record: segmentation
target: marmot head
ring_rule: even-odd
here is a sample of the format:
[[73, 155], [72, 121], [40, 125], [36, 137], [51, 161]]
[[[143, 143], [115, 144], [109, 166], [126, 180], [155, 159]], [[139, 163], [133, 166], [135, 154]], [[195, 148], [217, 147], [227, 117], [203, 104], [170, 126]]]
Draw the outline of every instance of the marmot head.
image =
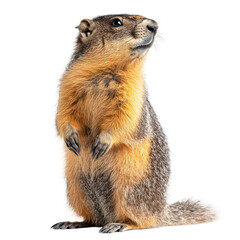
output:
[[97, 17], [91, 20], [87, 19], [82, 20], [77, 28], [79, 29], [79, 34], [77, 39], [77, 43], [75, 55], [75, 60], [80, 56], [89, 56], [93, 58], [100, 58], [104, 61], [104, 58], [111, 58], [113, 61], [130, 59], [138, 59], [144, 57], [151, 46], [152, 46], [158, 27], [157, 23], [153, 20], [137, 15], [128, 15], [125, 14], [121, 15], [108, 15]]

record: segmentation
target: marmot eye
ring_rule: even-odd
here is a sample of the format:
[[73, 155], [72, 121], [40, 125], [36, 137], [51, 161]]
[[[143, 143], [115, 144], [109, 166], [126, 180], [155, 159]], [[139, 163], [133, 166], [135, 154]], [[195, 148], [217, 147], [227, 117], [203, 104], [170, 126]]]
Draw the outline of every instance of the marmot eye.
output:
[[120, 19], [116, 18], [112, 20], [112, 26], [114, 27], [118, 27], [123, 25], [123, 24]]

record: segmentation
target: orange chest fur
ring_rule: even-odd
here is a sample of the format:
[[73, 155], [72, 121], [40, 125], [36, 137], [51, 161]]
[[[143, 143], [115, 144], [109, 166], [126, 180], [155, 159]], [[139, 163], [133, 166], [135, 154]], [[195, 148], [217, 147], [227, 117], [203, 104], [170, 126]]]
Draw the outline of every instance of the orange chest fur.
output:
[[111, 117], [111, 114], [113, 114], [120, 110], [123, 104], [127, 104], [128, 100], [124, 96], [124, 91], [127, 91], [120, 81], [120, 78], [116, 76], [114, 77], [108, 74], [102, 75], [90, 78], [80, 83], [76, 88], [76, 117], [82, 121], [91, 125], [101, 125], [106, 117]]
[[107, 73], [95, 77], [89, 78], [75, 85], [73, 104], [71, 105], [74, 110], [74, 118], [83, 129], [82, 130], [85, 134], [90, 128], [96, 135], [101, 131], [101, 126], [116, 120], [116, 119], [125, 121], [127, 117], [130, 126], [136, 124], [140, 114], [143, 97], [143, 86], [142, 79], [135, 83], [130, 82], [133, 79], [125, 79], [120, 76]]

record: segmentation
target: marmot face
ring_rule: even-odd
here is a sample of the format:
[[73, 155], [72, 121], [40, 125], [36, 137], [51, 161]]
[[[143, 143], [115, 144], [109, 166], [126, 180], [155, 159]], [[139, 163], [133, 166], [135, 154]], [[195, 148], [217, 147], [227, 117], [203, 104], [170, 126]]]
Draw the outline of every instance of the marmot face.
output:
[[82, 57], [87, 55], [92, 56], [98, 56], [104, 59], [104, 56], [116, 56], [119, 60], [122, 58], [126, 59], [127, 58], [133, 59], [137, 57], [138, 58], [144, 56], [149, 49], [153, 43], [157, 31], [158, 25], [154, 20], [148, 19], [144, 17], [136, 15], [108, 15], [95, 18], [93, 20], [87, 19], [82, 20], [78, 28], [80, 32], [78, 38], [77, 47]]

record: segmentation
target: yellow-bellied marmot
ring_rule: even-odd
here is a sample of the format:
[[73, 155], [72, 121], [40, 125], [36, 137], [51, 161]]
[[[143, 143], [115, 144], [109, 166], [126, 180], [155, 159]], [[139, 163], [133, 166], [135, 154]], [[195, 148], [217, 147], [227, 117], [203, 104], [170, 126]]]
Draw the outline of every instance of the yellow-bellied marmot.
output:
[[149, 102], [142, 74], [142, 67], [146, 54], [153, 43], [158, 27], [156, 22], [141, 16], [133, 15], [105, 15], [92, 20], [86, 19], [82, 20], [78, 28], [80, 32], [77, 39], [76, 48], [71, 61], [61, 81], [56, 123], [59, 134], [66, 142], [66, 168], [67, 190], [69, 202], [76, 213], [83, 218], [84, 222], [61, 222], [56, 224], [51, 228], [58, 229], [64, 229], [97, 226], [101, 227], [100, 232], [108, 233], [133, 229], [148, 228], [162, 226], [201, 223], [211, 221], [216, 217], [209, 209], [189, 200], [170, 205], [166, 204], [166, 190], [170, 173], [168, 148], [163, 131]]

